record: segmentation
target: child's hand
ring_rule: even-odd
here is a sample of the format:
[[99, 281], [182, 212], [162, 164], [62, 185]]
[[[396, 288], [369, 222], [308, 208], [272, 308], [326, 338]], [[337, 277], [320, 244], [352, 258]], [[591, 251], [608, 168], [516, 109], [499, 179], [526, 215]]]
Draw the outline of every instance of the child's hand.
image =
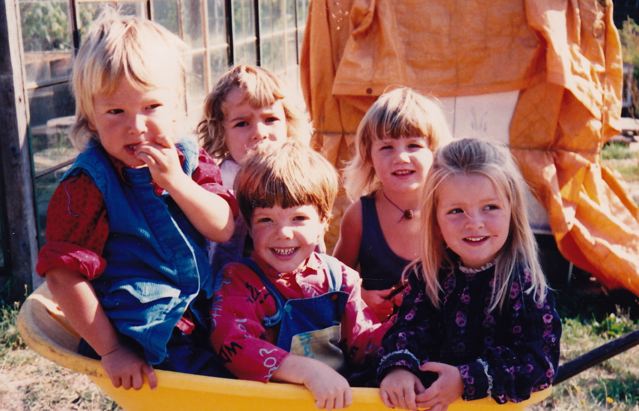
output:
[[117, 388], [121, 386], [125, 389], [133, 388], [137, 390], [143, 386], [145, 375], [152, 390], [157, 386], [157, 378], [152, 367], [142, 359], [124, 346], [120, 345], [117, 349], [101, 357], [101, 362], [103, 367], [110, 378], [113, 385]]
[[183, 171], [178, 155], [177, 150], [173, 142], [165, 136], [157, 136], [155, 141], [141, 144], [136, 147], [136, 154], [148, 167], [154, 181], [159, 187], [171, 192], [170, 188], [178, 185], [187, 176]]
[[387, 289], [383, 290], [367, 290], [362, 288], [362, 298], [366, 303], [375, 313], [380, 320], [385, 319], [392, 314], [393, 310], [393, 300], [387, 300], [386, 298], [392, 290], [392, 288]]
[[424, 407], [436, 411], [445, 411], [449, 404], [461, 397], [463, 390], [463, 383], [461, 376], [457, 367], [442, 363], [436, 362], [426, 362], [420, 366], [420, 371], [428, 371], [437, 373], [439, 376], [427, 390], [417, 396], [417, 404], [419, 408]]
[[411, 372], [405, 369], [397, 368], [386, 375], [380, 384], [380, 393], [382, 400], [387, 407], [392, 408], [396, 407], [413, 410], [416, 410], [418, 406], [417, 399], [418, 395], [423, 393], [425, 389], [419, 378]]
[[329, 410], [349, 407], [352, 402], [352, 391], [347, 380], [333, 369], [320, 362], [313, 372], [309, 374], [308, 378], [304, 380], [304, 384], [311, 392], [315, 400], [317, 408], [323, 408]]

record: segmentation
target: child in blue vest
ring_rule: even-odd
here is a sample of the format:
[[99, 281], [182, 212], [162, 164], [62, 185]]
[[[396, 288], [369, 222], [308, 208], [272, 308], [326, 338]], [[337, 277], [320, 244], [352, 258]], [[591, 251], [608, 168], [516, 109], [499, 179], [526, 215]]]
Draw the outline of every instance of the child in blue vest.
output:
[[39, 254], [37, 272], [46, 277], [50, 290], [70, 323], [82, 338], [80, 352], [97, 355], [115, 387], [140, 389], [145, 377], [152, 388], [156, 386], [157, 380], [152, 367], [206, 375], [218, 375], [223, 369], [208, 346], [208, 299], [212, 294], [212, 281], [205, 246], [205, 240], [226, 241], [232, 233], [234, 197], [222, 189], [219, 169], [208, 155], [191, 139], [184, 138], [181, 128], [185, 71], [182, 62], [183, 44], [177, 37], [153, 22], [141, 18], [120, 16], [108, 9], [94, 24], [85, 37], [74, 64], [73, 87], [76, 100], [76, 120], [70, 138], [82, 152], [68, 171], [51, 199], [47, 219], [47, 242]]
[[245, 161], [236, 178], [236, 192], [242, 213], [248, 224], [254, 247], [251, 257], [225, 266], [214, 299], [211, 316], [213, 323], [212, 344], [227, 367], [236, 377], [266, 382], [272, 380], [302, 384], [311, 391], [318, 407], [330, 409], [346, 407], [351, 403], [351, 392], [347, 378], [352, 377], [352, 369], [367, 362], [373, 365], [383, 334], [390, 324], [377, 322], [374, 314], [362, 300], [359, 274], [332, 257], [315, 251], [324, 234], [338, 187], [337, 172], [321, 155], [298, 141], [289, 140], [276, 150], [260, 149]]

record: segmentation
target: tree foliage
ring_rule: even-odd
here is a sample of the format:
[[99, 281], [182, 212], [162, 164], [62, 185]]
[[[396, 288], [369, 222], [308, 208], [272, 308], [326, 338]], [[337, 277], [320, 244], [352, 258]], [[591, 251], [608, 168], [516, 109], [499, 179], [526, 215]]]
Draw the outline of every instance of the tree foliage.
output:
[[68, 15], [66, 3], [53, 2], [40, 2], [36, 3], [26, 2], [20, 4], [21, 26], [24, 50], [28, 52], [59, 50], [67, 50], [71, 48], [71, 40], [70, 31], [68, 23]]
[[623, 62], [632, 64], [639, 69], [639, 25], [631, 17], [627, 17], [619, 31], [622, 48]]

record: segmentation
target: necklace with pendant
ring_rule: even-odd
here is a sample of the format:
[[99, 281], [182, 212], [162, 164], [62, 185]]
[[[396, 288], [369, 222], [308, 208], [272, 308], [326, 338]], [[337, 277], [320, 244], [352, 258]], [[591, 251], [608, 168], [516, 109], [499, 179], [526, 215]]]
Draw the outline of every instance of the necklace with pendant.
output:
[[415, 215], [415, 211], [412, 209], [404, 209], [400, 207], [395, 203], [387, 196], [383, 190], [382, 189], [382, 194], [387, 201], [393, 206], [399, 210], [402, 214], [402, 215], [399, 221], [403, 220], [404, 219], [409, 220], [413, 219]]

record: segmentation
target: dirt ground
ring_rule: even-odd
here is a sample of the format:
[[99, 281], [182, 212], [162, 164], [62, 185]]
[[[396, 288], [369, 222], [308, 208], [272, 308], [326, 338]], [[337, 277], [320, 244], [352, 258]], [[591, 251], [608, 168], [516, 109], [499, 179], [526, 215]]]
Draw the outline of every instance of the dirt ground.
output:
[[32, 411], [40, 410], [63, 411], [72, 410], [85, 411], [118, 410], [117, 406], [102, 394], [89, 378], [56, 365], [28, 349], [14, 350], [0, 359], [0, 411]]

